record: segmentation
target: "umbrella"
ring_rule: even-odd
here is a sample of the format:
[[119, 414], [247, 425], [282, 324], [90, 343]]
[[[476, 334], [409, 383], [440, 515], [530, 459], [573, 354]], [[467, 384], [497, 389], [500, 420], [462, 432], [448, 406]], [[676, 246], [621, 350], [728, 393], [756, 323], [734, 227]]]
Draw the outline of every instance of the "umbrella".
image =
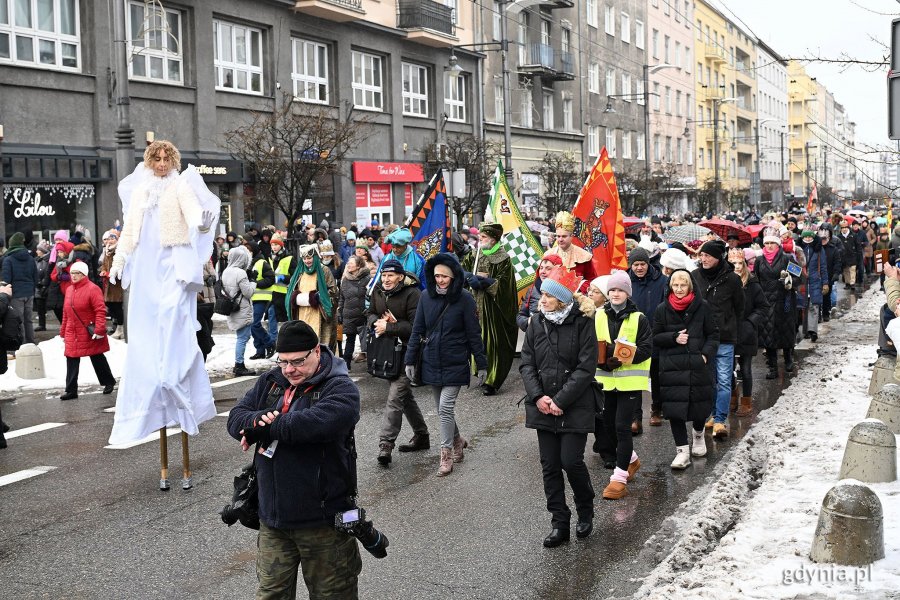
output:
[[712, 231], [706, 227], [691, 223], [689, 224], [673, 227], [669, 229], [665, 232], [664, 237], [668, 242], [680, 242], [684, 244], [696, 240], [705, 240]]
[[868, 218], [868, 216], [866, 212], [862, 210], [854, 209], [847, 211], [847, 214], [850, 215], [861, 218]]
[[754, 238], [758, 236], [763, 229], [768, 225], [761, 222], [761, 224], [748, 225], [746, 228], [747, 232]]
[[848, 214], [843, 216], [843, 220], [845, 220], [850, 224], [851, 224], [857, 221], [857, 218]]
[[887, 225], [887, 219], [884, 217], [877, 217], [875, 220], [878, 225]]
[[636, 217], [627, 216], [623, 218], [623, 225], [626, 231], [626, 232], [633, 233], [640, 230], [644, 224], [644, 220], [640, 218]]
[[702, 221], [698, 224], [708, 228], [722, 239], [727, 239], [729, 234], [737, 234], [739, 238], [738, 244], [748, 244], [752, 242], [752, 237], [745, 227], [730, 220], [715, 218], [708, 220]]
[[531, 231], [542, 232], [549, 231], [549, 227], [532, 220], [528, 220], [530, 221], [526, 221], [526, 224]]

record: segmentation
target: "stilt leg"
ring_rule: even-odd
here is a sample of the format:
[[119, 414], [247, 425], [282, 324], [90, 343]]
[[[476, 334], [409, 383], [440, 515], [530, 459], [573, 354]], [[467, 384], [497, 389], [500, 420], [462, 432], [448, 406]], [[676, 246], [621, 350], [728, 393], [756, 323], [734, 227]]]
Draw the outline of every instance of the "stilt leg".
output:
[[161, 471], [159, 486], [160, 491], [169, 491], [170, 487], [168, 477], [168, 463], [167, 440], [167, 432], [165, 426], [159, 430], [160, 434], [160, 449]]
[[182, 431], [181, 435], [183, 455], [183, 469], [182, 490], [188, 490], [192, 488], [192, 476], [190, 468], [189, 441], [189, 437], [186, 433]]

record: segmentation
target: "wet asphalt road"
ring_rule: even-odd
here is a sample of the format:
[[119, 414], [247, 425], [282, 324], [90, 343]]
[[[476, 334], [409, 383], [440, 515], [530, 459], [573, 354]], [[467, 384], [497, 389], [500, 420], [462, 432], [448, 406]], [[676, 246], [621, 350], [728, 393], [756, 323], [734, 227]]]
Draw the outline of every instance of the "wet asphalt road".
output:
[[[634, 440], [643, 465], [625, 500], [612, 502], [599, 497], [610, 475], [596, 456], [588, 452], [587, 461], [597, 494], [595, 528], [591, 536], [548, 551], [540, 543], [548, 531], [535, 432], [524, 429], [524, 411], [515, 404], [523, 394], [516, 364], [507, 383], [497, 397], [485, 398], [473, 391], [463, 391], [456, 409], [460, 427], [471, 443], [465, 459], [448, 478], [436, 479], [438, 448], [411, 454], [396, 453], [389, 470], [376, 465], [377, 435], [387, 384], [354, 370], [364, 399], [358, 428], [360, 503], [391, 540], [387, 559], [376, 560], [363, 551], [361, 598], [601, 598], [630, 596], [639, 586], [643, 568], [636, 559], [646, 540], [694, 489], [711, 479], [732, 445], [756, 420], [731, 418], [731, 438], [721, 442], [707, 440], [710, 453], [679, 474], [669, 468], [675, 449], [667, 422], [661, 427], [646, 427], [650, 403], [645, 400], [645, 433]], [[201, 425], [201, 435], [191, 439], [194, 490], [180, 490], [180, 436], [169, 437], [171, 492], [158, 492], [159, 447], [156, 441], [125, 450], [104, 449], [114, 415], [102, 411], [115, 403], [96, 389], [72, 402], [59, 402], [57, 390], [24, 396], [2, 403], [3, 419], [18, 429], [50, 421], [67, 425], [13, 439], [0, 456], [0, 476], [41, 465], [56, 467], [45, 474], [0, 487], [0, 573], [5, 598], [249, 598], [255, 591], [255, 533], [238, 526], [225, 528], [217, 514], [231, 494], [231, 479], [249, 459], [225, 432], [223, 416]], [[756, 411], [772, 405], [790, 380], [767, 381], [761, 354], [754, 365]], [[226, 411], [253, 381], [216, 388], [219, 411]], [[438, 416], [423, 390], [419, 402], [436, 436]], [[855, 299], [841, 291], [840, 309], [846, 310]], [[399, 439], [412, 435], [406, 424]]]

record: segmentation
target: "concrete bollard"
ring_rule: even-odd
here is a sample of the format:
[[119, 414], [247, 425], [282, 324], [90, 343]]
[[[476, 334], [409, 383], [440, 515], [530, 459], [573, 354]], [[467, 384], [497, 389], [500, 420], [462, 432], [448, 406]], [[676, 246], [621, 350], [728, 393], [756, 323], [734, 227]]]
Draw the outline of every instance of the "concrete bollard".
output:
[[811, 560], [817, 563], [832, 563], [851, 566], [864, 566], [884, 557], [883, 511], [881, 503], [874, 491], [862, 483], [854, 480], [846, 480], [840, 482], [829, 490], [823, 501], [810, 555]]
[[876, 419], [867, 419], [853, 427], [848, 437], [840, 471], [839, 479], [853, 479], [868, 483], [891, 482], [897, 480], [897, 463], [896, 440], [894, 435], [884, 423]]
[[882, 389], [875, 394], [870, 404], [866, 417], [880, 420], [895, 434], [900, 434], [900, 385], [889, 383], [884, 385]]
[[868, 389], [868, 395], [873, 396], [882, 389], [885, 384], [890, 383], [899, 383], [894, 377], [894, 371], [896, 362], [896, 358], [891, 356], [880, 356], [876, 360]]
[[15, 370], [17, 377], [24, 379], [40, 379], [45, 377], [44, 366], [42, 352], [38, 346], [34, 344], [23, 344], [15, 354], [16, 358], [15, 363]]

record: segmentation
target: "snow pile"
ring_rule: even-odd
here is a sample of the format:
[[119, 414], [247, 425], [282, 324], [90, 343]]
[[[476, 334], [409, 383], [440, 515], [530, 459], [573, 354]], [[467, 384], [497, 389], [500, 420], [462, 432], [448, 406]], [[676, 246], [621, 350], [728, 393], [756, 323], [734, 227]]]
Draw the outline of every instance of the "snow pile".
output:
[[[57, 336], [38, 345], [42, 352], [46, 378], [34, 380], [28, 380], [17, 377], [15, 371], [15, 361], [10, 361], [8, 371], [0, 377], [0, 393], [57, 390], [65, 387], [66, 364], [64, 353], [64, 341]], [[211, 377], [229, 375], [234, 367], [236, 337], [234, 333], [227, 333], [214, 336], [215, 345], [207, 359], [206, 367]], [[121, 377], [128, 345], [124, 341], [110, 338], [110, 349], [106, 356], [113, 374], [117, 379]], [[99, 385], [97, 378], [86, 357], [79, 371], [79, 387]], [[271, 367], [270, 361], [264, 360], [253, 361], [245, 360], [247, 367], [261, 369]], [[249, 358], [255, 351], [251, 339], [244, 355]]]
[[[841, 321], [833, 322], [830, 334], [821, 333], [817, 351], [806, 359], [777, 404], [761, 414], [759, 420], [735, 448], [714, 483], [695, 491], [680, 509], [646, 545], [644, 553], [660, 563], [645, 579], [635, 598], [875, 598], [900, 597], [900, 482], [868, 484], [878, 495], [884, 510], [885, 558], [864, 569], [811, 562], [809, 555], [823, 497], [837, 481], [847, 437], [853, 426], [864, 419], [871, 401], [866, 392], [871, 373], [867, 365], [875, 359], [873, 320], [885, 296], [871, 289]], [[865, 323], [865, 337], [854, 333], [850, 323]]]

